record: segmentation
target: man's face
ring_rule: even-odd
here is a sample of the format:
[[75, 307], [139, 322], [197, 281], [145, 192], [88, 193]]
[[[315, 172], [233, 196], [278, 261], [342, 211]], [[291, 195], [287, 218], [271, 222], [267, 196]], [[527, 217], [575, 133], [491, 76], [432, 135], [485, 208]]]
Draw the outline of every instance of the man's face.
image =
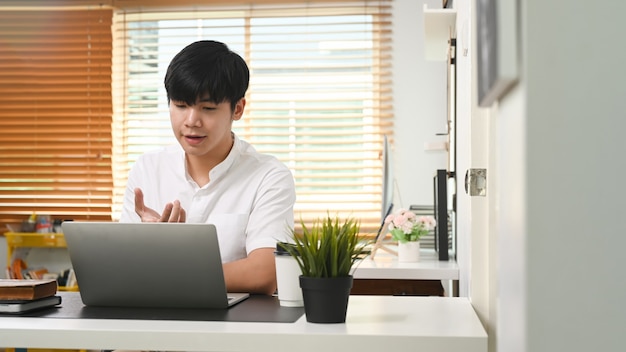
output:
[[195, 105], [189, 106], [185, 102], [173, 100], [169, 102], [170, 116], [172, 128], [175, 136], [187, 154], [191, 156], [202, 156], [209, 155], [217, 157], [225, 152], [227, 154], [232, 145], [231, 129], [232, 125], [232, 121], [240, 119], [243, 113], [245, 104], [245, 99], [241, 99], [236, 105], [234, 111], [231, 111], [230, 102], [226, 101], [218, 104], [208, 101], [208, 99], [198, 99]]

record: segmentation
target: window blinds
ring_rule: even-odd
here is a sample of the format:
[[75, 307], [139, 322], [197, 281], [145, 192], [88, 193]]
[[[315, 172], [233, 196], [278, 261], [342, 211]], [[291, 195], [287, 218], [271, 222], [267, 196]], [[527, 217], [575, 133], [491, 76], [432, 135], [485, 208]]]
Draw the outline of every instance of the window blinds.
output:
[[10, 224], [18, 224], [34, 212], [62, 219], [110, 220], [112, 200], [111, 135], [112, 110], [111, 95], [111, 32], [112, 10], [96, 8], [91, 10], [50, 7], [34, 9], [3, 9], [0, 14], [0, 127], [0, 227]]
[[[0, 112], [0, 206], [0, 225], [18, 223], [34, 212], [60, 218], [106, 220], [115, 219], [119, 211], [128, 170], [137, 156], [145, 151], [173, 142], [162, 81], [167, 63], [176, 52], [193, 40], [212, 39], [224, 41], [247, 60], [252, 72], [246, 116], [235, 124], [235, 132], [262, 152], [276, 155], [292, 169], [297, 185], [296, 221], [309, 222], [326, 214], [358, 217], [364, 232], [375, 232], [380, 222], [382, 171], [382, 136], [392, 134], [390, 1], [307, 2], [293, 4], [289, 1], [270, 2], [254, 5], [207, 5], [165, 10], [169, 1], [148, 2], [119, 0], [108, 4], [119, 7], [112, 22], [113, 10], [94, 5], [86, 9], [39, 5], [27, 8], [4, 8], [0, 15], [0, 99], [4, 107]], [[132, 5], [141, 5], [142, 11], [132, 9]], [[114, 46], [110, 35], [113, 23]], [[157, 4], [161, 10], [151, 10]]]
[[234, 123], [235, 132], [261, 152], [275, 155], [292, 170], [297, 187], [296, 223], [302, 220], [306, 223], [327, 215], [353, 216], [360, 220], [362, 232], [376, 232], [381, 221], [383, 135], [392, 136], [390, 1], [345, 1], [267, 5], [234, 5], [172, 9], [128, 8], [117, 11], [114, 17], [114, 73], [113, 167], [115, 176], [114, 215], [120, 210], [127, 173], [137, 156], [145, 151], [176, 142], [172, 136], [163, 79], [169, 61], [183, 47], [196, 40], [209, 39], [223, 41], [246, 60], [251, 70], [251, 79], [244, 118]]

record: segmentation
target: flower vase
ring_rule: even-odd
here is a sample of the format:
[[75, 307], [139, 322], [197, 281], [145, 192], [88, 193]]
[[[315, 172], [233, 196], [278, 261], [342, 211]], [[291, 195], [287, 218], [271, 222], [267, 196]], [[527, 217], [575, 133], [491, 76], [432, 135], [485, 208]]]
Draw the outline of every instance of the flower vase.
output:
[[409, 241], [404, 243], [400, 242], [398, 244], [398, 262], [419, 262], [420, 246], [420, 241]]

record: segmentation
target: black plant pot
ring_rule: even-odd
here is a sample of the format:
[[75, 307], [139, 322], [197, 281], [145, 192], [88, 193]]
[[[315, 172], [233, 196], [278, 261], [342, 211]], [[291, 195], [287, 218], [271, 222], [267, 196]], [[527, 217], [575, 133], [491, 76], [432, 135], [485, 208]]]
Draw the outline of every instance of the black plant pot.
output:
[[307, 322], [316, 323], [345, 323], [348, 301], [353, 281], [353, 276], [325, 278], [317, 278], [300, 276], [300, 286], [302, 289], [305, 312]]

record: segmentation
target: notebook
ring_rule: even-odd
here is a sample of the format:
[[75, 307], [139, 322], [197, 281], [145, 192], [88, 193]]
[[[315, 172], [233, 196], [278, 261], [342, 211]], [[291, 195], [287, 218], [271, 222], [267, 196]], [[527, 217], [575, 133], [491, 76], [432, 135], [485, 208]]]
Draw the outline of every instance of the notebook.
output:
[[56, 306], [60, 304], [62, 300], [60, 296], [50, 296], [32, 300], [4, 300], [0, 301], [0, 314], [6, 313], [9, 314], [17, 314], [24, 313], [39, 309]]
[[218, 240], [215, 226], [210, 224], [164, 223], [72, 222], [63, 222], [62, 227], [83, 304], [87, 306], [122, 307], [183, 308], [205, 308], [220, 309], [227, 308], [247, 298], [249, 293], [227, 293], [225, 285]]

